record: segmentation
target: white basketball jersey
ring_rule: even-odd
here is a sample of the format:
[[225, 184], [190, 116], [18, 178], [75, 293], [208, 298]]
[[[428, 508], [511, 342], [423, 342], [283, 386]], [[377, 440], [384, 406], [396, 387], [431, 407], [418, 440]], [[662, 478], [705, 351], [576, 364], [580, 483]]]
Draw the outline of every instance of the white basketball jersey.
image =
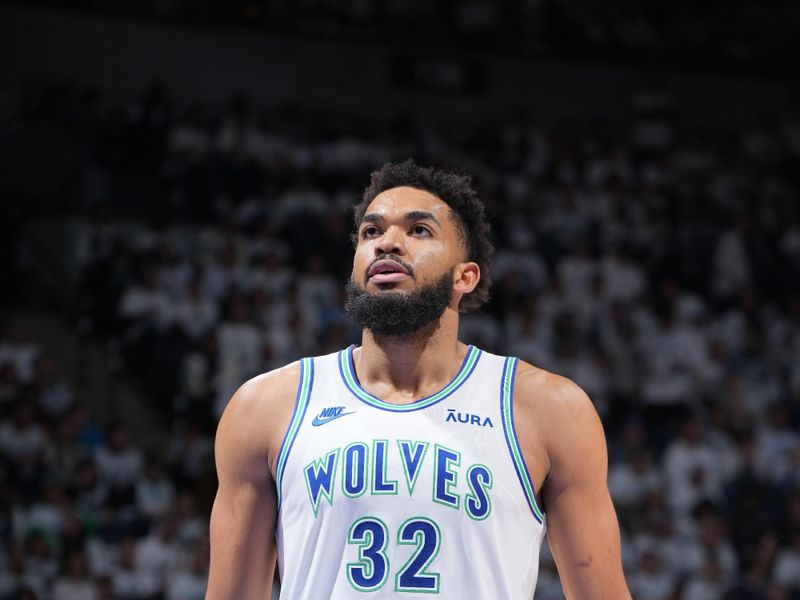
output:
[[302, 360], [296, 407], [277, 460], [278, 516], [276, 531], [279, 567], [282, 577], [281, 600], [414, 598], [413, 593], [437, 594], [442, 599], [531, 600], [537, 579], [539, 550], [544, 533], [544, 520], [514, 430], [512, 400], [517, 359], [494, 356], [471, 346], [458, 373], [446, 388], [406, 406], [387, 403], [363, 389], [357, 380], [352, 358], [353, 347], [331, 355]]

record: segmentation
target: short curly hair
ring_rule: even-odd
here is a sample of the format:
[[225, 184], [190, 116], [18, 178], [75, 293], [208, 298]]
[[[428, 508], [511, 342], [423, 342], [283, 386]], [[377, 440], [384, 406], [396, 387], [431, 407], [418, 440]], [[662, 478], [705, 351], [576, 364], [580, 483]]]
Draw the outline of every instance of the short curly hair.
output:
[[[489, 300], [491, 283], [490, 260], [493, 248], [489, 238], [490, 226], [486, 218], [485, 208], [472, 184], [470, 176], [417, 165], [412, 159], [397, 163], [387, 163], [371, 174], [370, 184], [364, 191], [361, 202], [354, 206], [354, 221], [356, 232], [369, 205], [377, 195], [389, 189], [406, 186], [423, 190], [439, 198], [449, 206], [453, 217], [465, 246], [467, 260], [477, 263], [480, 269], [481, 277], [477, 287], [470, 293], [461, 298], [459, 309], [462, 313], [476, 310]], [[353, 239], [358, 240], [355, 233]]]

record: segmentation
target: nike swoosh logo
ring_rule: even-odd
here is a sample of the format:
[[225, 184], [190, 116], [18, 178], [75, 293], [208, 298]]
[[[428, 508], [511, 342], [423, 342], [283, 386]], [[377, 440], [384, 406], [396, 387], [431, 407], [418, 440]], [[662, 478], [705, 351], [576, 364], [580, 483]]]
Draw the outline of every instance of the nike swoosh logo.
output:
[[316, 416], [312, 421], [312, 426], [318, 426], [323, 425], [329, 422], [344, 416], [351, 414], [356, 411], [352, 411], [350, 412], [342, 413], [333, 415], [326, 417]]

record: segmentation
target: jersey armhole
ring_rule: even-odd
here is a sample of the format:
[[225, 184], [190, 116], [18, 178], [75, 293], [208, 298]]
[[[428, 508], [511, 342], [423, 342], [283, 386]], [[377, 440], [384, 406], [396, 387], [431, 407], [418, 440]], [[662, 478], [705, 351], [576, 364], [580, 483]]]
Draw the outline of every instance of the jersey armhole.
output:
[[282, 479], [288, 457], [306, 412], [313, 385], [314, 373], [314, 358], [303, 358], [300, 362], [300, 375], [293, 412], [278, 454], [276, 473], [277, 511], [280, 511], [282, 492]]
[[514, 385], [518, 361], [516, 357], [507, 357], [504, 363], [501, 380], [501, 413], [504, 432], [511, 459], [527, 502], [534, 517], [542, 525], [544, 516], [537, 503], [535, 488], [531, 479], [517, 436], [514, 423], [513, 407]]

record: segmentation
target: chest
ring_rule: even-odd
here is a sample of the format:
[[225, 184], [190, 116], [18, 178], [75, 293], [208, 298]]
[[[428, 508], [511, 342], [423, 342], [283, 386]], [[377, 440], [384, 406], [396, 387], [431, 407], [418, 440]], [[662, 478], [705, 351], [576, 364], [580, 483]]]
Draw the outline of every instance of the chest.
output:
[[482, 357], [479, 350], [469, 353], [453, 382], [435, 394], [410, 405], [391, 405], [361, 389], [342, 355], [335, 365], [321, 361], [313, 367], [313, 378], [308, 372], [300, 387], [305, 397], [290, 425], [276, 469], [279, 496], [287, 497], [295, 510], [299, 504], [312, 516], [334, 509], [348, 513], [368, 511], [372, 503], [385, 507], [388, 501], [419, 506], [440, 505], [459, 512], [465, 519], [478, 520], [485, 518], [493, 505], [516, 504], [520, 499], [520, 483], [528, 478], [514, 437], [510, 411], [507, 402], [511, 389], [503, 384], [503, 363], [490, 355]]

